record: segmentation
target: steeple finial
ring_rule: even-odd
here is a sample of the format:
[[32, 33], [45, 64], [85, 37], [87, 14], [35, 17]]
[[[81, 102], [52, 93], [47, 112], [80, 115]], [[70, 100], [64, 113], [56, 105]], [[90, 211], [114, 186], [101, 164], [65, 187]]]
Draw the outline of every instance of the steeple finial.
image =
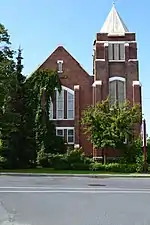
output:
[[115, 7], [116, 0], [113, 0], [113, 4], [112, 2], [113, 7]]

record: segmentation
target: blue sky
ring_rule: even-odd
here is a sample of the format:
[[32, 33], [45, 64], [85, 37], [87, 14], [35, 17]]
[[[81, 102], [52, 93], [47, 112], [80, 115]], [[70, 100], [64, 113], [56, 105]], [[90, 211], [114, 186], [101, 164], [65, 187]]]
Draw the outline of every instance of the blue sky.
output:
[[[15, 0], [3, 1], [1, 0], [1, 5], [0, 22], [3, 23], [8, 30], [11, 36], [11, 40], [13, 44], [12, 48], [17, 49], [20, 44], [23, 48], [24, 66], [24, 73], [29, 74], [35, 70], [50, 54], [59, 44], [63, 45], [80, 63], [91, 75], [92, 73], [92, 45], [96, 34], [100, 29], [106, 17], [112, 6], [112, 0], [36, 0]], [[150, 73], [149, 71], [150, 59], [149, 55], [150, 51], [150, 46], [149, 42], [150, 32], [149, 26], [150, 20], [150, 15], [149, 11], [150, 5], [150, 0], [116, 0], [116, 7], [131, 32], [136, 32], [138, 45], [138, 50], [140, 77], [140, 81], [142, 82], [143, 96], [143, 112], [147, 122], [147, 130], [150, 136]]]

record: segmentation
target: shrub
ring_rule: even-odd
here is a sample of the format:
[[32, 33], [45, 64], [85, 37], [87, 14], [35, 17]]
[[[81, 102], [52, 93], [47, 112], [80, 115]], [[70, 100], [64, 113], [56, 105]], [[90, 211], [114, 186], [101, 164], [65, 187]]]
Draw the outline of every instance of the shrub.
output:
[[69, 169], [69, 165], [67, 160], [65, 156], [65, 153], [64, 155], [60, 154], [48, 154], [48, 158], [49, 166], [50, 167], [57, 170], [65, 169]]
[[136, 164], [124, 164], [116, 163], [104, 164], [96, 162], [92, 163], [90, 166], [90, 170], [95, 171], [109, 172], [113, 172], [128, 173], [132, 173], [136, 172]]
[[69, 168], [73, 170], [87, 170], [89, 169], [89, 165], [91, 161], [91, 160], [86, 157], [83, 152], [81, 148], [77, 149], [75, 149], [68, 151], [67, 150], [66, 159], [69, 165]]
[[42, 150], [38, 152], [37, 157], [37, 165], [39, 165], [43, 167], [49, 167], [48, 154], [49, 153], [46, 153]]
[[137, 156], [136, 161], [136, 172], [140, 173], [143, 172], [143, 156]]
[[89, 169], [89, 165], [93, 162], [93, 160], [85, 156], [81, 149], [75, 149], [71, 150], [68, 150], [66, 154], [56, 154], [44, 153], [44, 151], [39, 151], [37, 158], [37, 164], [43, 167], [48, 167], [53, 168], [58, 170], [58, 169], [62, 170], [60, 169], [80, 170], [87, 170]]
[[4, 169], [7, 168], [8, 162], [7, 164], [7, 159], [1, 156], [0, 157], [0, 169]]
[[136, 155], [136, 172], [140, 173], [143, 172], [143, 166], [144, 160], [142, 148], [142, 142], [141, 138], [139, 138], [135, 141]]
[[105, 171], [105, 164], [103, 164], [98, 162], [94, 162], [90, 164], [89, 169], [93, 171]]

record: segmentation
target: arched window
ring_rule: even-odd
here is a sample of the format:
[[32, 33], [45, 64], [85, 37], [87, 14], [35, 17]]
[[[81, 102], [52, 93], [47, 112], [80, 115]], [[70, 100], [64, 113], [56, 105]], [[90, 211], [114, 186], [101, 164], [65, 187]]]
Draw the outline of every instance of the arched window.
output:
[[[74, 91], [64, 86], [62, 86], [62, 90], [60, 94], [57, 89], [56, 92], [56, 101], [55, 103], [56, 107], [53, 107], [53, 103], [51, 101], [50, 106], [49, 112], [50, 118], [52, 120], [54, 119], [54, 115], [56, 115], [56, 120], [73, 120], [74, 118]], [[56, 112], [53, 111], [56, 110]]]
[[111, 77], [109, 80], [109, 93], [110, 101], [110, 105], [115, 104], [115, 103], [119, 105], [123, 104], [126, 98], [126, 93], [125, 89], [126, 91], [125, 84], [125, 78], [121, 77]]

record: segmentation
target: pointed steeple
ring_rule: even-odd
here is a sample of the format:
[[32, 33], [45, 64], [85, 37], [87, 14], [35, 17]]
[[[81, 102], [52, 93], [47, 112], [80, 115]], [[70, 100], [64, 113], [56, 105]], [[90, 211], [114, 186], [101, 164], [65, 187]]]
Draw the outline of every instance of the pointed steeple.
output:
[[114, 35], [122, 35], [128, 32], [129, 32], [129, 31], [125, 24], [121, 18], [115, 7], [115, 6], [114, 2], [112, 8], [107, 17], [102, 28], [101, 27], [100, 33], [106, 33]]

